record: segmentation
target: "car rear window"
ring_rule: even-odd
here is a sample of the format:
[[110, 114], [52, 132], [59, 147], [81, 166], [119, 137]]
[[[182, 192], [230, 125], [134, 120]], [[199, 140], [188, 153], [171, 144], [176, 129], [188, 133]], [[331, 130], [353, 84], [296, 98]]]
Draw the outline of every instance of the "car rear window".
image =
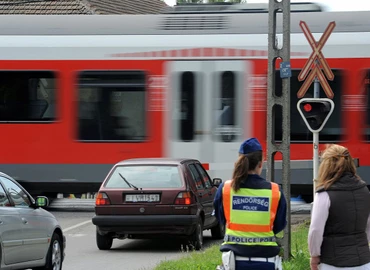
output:
[[125, 165], [127, 166], [120, 166], [116, 167], [111, 175], [106, 182], [105, 187], [110, 188], [130, 188], [129, 184], [134, 187], [141, 188], [177, 188], [182, 186], [179, 167], [176, 165], [129, 165], [131, 166]]

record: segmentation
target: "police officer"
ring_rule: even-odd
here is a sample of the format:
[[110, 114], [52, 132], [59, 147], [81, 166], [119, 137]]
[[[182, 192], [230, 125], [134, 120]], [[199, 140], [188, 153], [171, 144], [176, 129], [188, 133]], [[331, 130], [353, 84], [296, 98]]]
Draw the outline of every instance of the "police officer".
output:
[[250, 138], [241, 144], [239, 152], [239, 156], [234, 168], [232, 179], [222, 183], [218, 189], [214, 202], [215, 214], [220, 223], [226, 224], [225, 238], [219, 250], [223, 253], [222, 257], [224, 269], [236, 269], [273, 270], [280, 269], [281, 262], [279, 256], [280, 248], [276, 242], [275, 235], [284, 229], [286, 225], [286, 200], [281, 190], [277, 184], [267, 181], [260, 176], [263, 164], [263, 155], [262, 148], [259, 142], [256, 138]]

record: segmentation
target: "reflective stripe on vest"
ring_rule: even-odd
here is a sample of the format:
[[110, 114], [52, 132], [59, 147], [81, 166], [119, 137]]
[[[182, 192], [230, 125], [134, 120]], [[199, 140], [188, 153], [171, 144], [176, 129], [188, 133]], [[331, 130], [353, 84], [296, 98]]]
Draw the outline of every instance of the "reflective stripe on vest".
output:
[[228, 235], [225, 234], [224, 241], [225, 242], [245, 243], [257, 243], [270, 242], [274, 242], [276, 241], [276, 237], [275, 236], [269, 237], [240, 237], [236, 236]]
[[271, 190], [267, 189], [240, 189], [236, 194], [231, 187], [232, 180], [229, 180], [225, 182], [223, 189], [223, 202], [225, 217], [227, 221], [226, 228], [231, 230], [243, 232], [254, 232], [267, 233], [272, 231], [273, 225], [277, 210], [280, 194], [278, 185], [271, 182]]

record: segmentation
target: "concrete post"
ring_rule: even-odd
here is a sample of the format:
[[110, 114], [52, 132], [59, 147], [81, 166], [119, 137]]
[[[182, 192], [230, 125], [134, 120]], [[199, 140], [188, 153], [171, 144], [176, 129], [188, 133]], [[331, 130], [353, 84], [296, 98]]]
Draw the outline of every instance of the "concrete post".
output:
[[[274, 0], [269, 0], [269, 16], [268, 23], [269, 27], [268, 40], [268, 82], [267, 105], [267, 169], [266, 173], [268, 181], [275, 182], [274, 175], [274, 157], [277, 152], [281, 152], [283, 157], [282, 166], [282, 176], [283, 192], [287, 202], [287, 225], [284, 231], [284, 235], [282, 241], [284, 252], [284, 260], [289, 260], [291, 252], [291, 230], [290, 201], [290, 78], [282, 78], [282, 95], [279, 97], [275, 95], [275, 69], [276, 59], [280, 58], [285, 62], [290, 62], [290, 0], [281, 0], [281, 3]], [[282, 143], [276, 144], [274, 139], [275, 129], [274, 123], [275, 113], [275, 108], [280, 105], [282, 108]], [[283, 30], [283, 45], [281, 49], [277, 48], [275, 43], [276, 39], [277, 10], [282, 10]]]

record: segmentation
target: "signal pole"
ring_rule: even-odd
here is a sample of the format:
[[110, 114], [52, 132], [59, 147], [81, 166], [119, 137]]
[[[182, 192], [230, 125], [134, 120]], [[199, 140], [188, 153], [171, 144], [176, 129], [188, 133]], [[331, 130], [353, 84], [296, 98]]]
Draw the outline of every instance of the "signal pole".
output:
[[[316, 188], [317, 179], [318, 175], [319, 161], [319, 132], [313, 132], [313, 200], [314, 200]], [[320, 83], [318, 78], [316, 75], [314, 82], [314, 98], [319, 98], [320, 96]], [[315, 61], [317, 65], [319, 64], [317, 60], [315, 60]]]
[[[282, 175], [283, 193], [287, 202], [287, 225], [284, 230], [284, 235], [282, 241], [284, 252], [284, 260], [289, 260], [291, 253], [291, 229], [290, 196], [290, 79], [291, 75], [290, 56], [290, 0], [282, 0], [279, 2], [275, 0], [269, 0], [268, 39], [268, 78], [267, 101], [267, 166], [266, 175], [268, 180], [275, 183], [275, 173], [274, 159], [276, 153], [279, 152], [283, 155], [282, 166]], [[279, 145], [275, 143], [275, 109], [278, 105], [282, 107], [282, 141]], [[276, 71], [275, 64], [278, 57], [283, 60], [280, 65], [280, 77], [282, 80], [282, 94], [279, 98], [275, 93], [275, 77]], [[283, 20], [283, 45], [281, 49], [277, 48], [276, 43], [276, 26], [277, 17]], [[282, 11], [282, 19], [281, 14], [277, 13], [278, 9]]]

